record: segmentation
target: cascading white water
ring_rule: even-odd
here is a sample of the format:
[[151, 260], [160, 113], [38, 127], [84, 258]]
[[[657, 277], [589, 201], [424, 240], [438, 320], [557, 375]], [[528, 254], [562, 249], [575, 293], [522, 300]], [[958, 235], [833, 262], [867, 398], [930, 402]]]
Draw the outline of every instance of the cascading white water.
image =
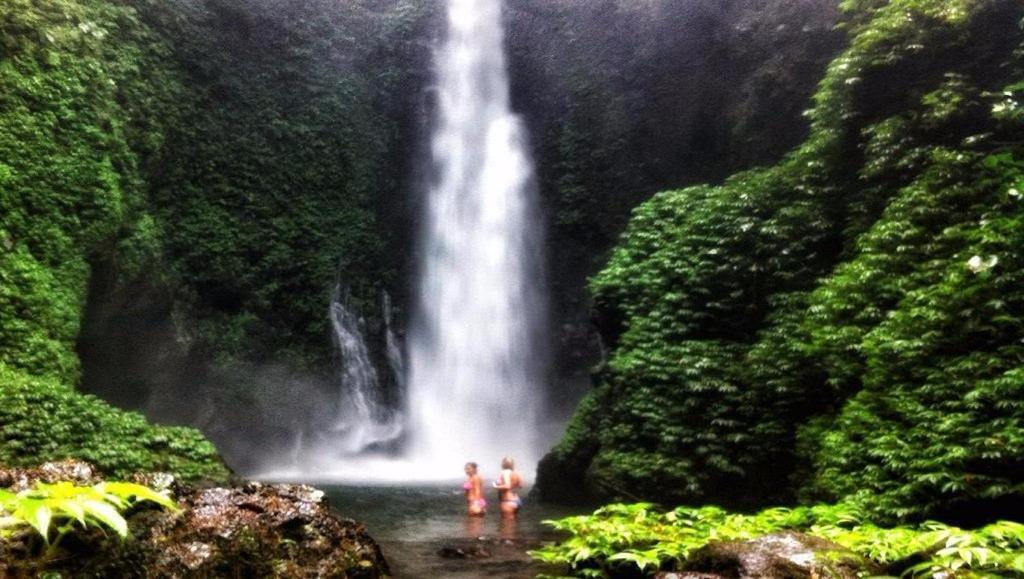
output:
[[448, 0], [448, 36], [437, 56], [438, 115], [431, 145], [437, 181], [429, 192], [419, 294], [419, 309], [409, 346], [410, 365], [408, 411], [411, 416], [411, 459], [438, 472], [459, 472], [463, 463], [474, 459], [492, 471], [503, 455], [514, 455], [522, 467], [531, 468], [538, 456], [537, 425], [542, 392], [538, 381], [544, 353], [538, 339], [543, 312], [537, 251], [541, 232], [533, 208], [532, 170], [521, 122], [510, 110], [509, 86], [504, 53], [501, 0]]
[[[544, 400], [540, 384], [546, 357], [541, 328], [544, 310], [539, 249], [542, 232], [534, 207], [533, 177], [522, 125], [510, 109], [500, 0], [448, 0], [448, 36], [436, 57], [438, 108], [431, 148], [437, 180], [428, 193], [416, 319], [409, 337], [407, 379], [402, 381], [404, 363], [396, 337], [390, 329], [390, 299], [384, 295], [387, 358], [400, 391], [405, 391], [406, 425], [398, 422], [400, 414], [387, 414], [376, 398], [380, 384], [367, 351], [360, 319], [339, 299], [332, 300], [331, 317], [336, 342], [345, 366], [338, 426], [333, 433], [319, 433], [313, 452], [305, 452], [291, 469], [266, 473], [262, 478], [369, 482], [459, 479], [465, 461], [479, 461], [484, 473], [496, 474], [502, 456], [513, 456], [528, 476], [540, 454], [538, 419]], [[398, 435], [405, 436], [402, 454], [359, 452]]]
[[[337, 359], [337, 408], [333, 411], [325, 409], [324, 415], [307, 429], [297, 432], [293, 447], [287, 455], [274, 457], [264, 472], [254, 474], [254, 478], [269, 480], [298, 480], [331, 482], [348, 481], [372, 482], [386, 480], [399, 481], [407, 478], [411, 468], [407, 461], [395, 457], [395, 449], [406, 432], [402, 412], [384, 399], [380, 372], [374, 362], [367, 339], [365, 319], [350, 304], [346, 293], [338, 286], [333, 293], [328, 312]], [[388, 369], [399, 393], [403, 390], [404, 377], [402, 351], [394, 330], [390, 298], [385, 292], [382, 296], [382, 316]]]
[[332, 326], [335, 349], [340, 359], [339, 394], [339, 409], [332, 435], [326, 438], [327, 453], [342, 456], [352, 456], [396, 439], [402, 433], [401, 418], [394, 411], [387, 408], [380, 400], [380, 381], [366, 342], [363, 318], [347, 306], [343, 292], [338, 288], [334, 293], [330, 306], [329, 316]]
[[400, 394], [404, 394], [405, 374], [405, 366], [402, 349], [397, 336], [394, 330], [394, 314], [390, 295], [386, 292], [382, 293], [382, 301], [383, 317], [385, 325], [385, 339], [386, 355], [389, 367], [395, 380], [396, 386]]

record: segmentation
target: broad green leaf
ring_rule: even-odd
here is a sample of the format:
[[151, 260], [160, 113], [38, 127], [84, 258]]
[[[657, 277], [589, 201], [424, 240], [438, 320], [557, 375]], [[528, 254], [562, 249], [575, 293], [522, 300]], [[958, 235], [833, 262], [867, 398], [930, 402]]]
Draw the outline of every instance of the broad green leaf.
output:
[[128, 532], [127, 522], [117, 510], [117, 509], [108, 503], [94, 500], [86, 500], [82, 505], [88, 515], [96, 519], [115, 531], [122, 538], [126, 537]]
[[6, 509], [8, 504], [16, 500], [18, 495], [6, 490], [0, 489], [0, 509]]
[[20, 506], [20, 511], [21, 517], [43, 537], [44, 541], [49, 542], [49, 529], [52, 518], [52, 511], [49, 505], [44, 500], [38, 499], [24, 499]]
[[58, 512], [63, 513], [78, 521], [84, 528], [86, 525], [86, 514], [85, 509], [81, 502], [73, 499], [54, 500], [50, 499], [49, 503], [54, 510]]
[[115, 496], [126, 500], [147, 501], [153, 502], [172, 510], [178, 510], [176, 503], [165, 494], [153, 490], [146, 486], [132, 483], [116, 482], [105, 482], [95, 486], [97, 491]]

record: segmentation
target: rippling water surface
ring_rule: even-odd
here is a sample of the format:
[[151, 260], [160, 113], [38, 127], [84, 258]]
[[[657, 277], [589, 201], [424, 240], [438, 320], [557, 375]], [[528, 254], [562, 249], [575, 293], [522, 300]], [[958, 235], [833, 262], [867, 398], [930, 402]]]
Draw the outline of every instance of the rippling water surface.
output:
[[[365, 523], [372, 536], [380, 543], [394, 575], [398, 579], [457, 578], [475, 578], [520, 579], [531, 578], [545, 569], [529, 559], [526, 551], [548, 541], [558, 540], [559, 535], [542, 524], [543, 520], [581, 513], [585, 509], [575, 509], [527, 502], [516, 521], [503, 520], [497, 513], [496, 497], [488, 497], [490, 514], [483, 518], [471, 518], [464, 515], [464, 500], [459, 481], [448, 485], [422, 486], [325, 487], [334, 510], [342, 515]], [[491, 556], [479, 558], [455, 559], [442, 557], [437, 553], [446, 547], [468, 551], [482, 549]]]

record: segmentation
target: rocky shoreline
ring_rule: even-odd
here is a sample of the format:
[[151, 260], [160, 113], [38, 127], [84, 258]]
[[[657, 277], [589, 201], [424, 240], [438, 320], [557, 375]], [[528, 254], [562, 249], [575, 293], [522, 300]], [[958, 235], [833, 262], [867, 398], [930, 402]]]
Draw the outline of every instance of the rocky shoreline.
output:
[[[140, 504], [124, 514], [130, 529], [125, 541], [97, 530], [75, 531], [62, 542], [58, 552], [46, 554], [33, 547], [33, 530], [18, 531], [0, 542], [0, 577], [32, 577], [54, 571], [64, 578], [79, 577], [163, 578], [182, 577], [259, 577], [376, 579], [390, 576], [390, 571], [379, 546], [360, 523], [332, 514], [323, 492], [306, 485], [243, 483], [228, 487], [202, 487], [182, 483], [165, 474], [145, 473], [131, 477], [132, 481], [169, 492], [181, 509], [178, 513]], [[81, 485], [101, 483], [104, 478], [89, 464], [76, 461], [65, 461], [28, 469], [0, 468], [0, 488], [17, 491], [29, 488], [36, 482], [70, 481]]]

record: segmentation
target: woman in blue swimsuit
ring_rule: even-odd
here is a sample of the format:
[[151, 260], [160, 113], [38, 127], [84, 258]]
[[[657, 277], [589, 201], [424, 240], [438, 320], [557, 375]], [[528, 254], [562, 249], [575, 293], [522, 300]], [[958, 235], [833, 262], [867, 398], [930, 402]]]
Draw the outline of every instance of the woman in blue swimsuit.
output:
[[515, 470], [514, 461], [509, 457], [504, 457], [501, 464], [502, 468], [501, 474], [498, 480], [494, 482], [494, 488], [498, 489], [500, 502], [499, 505], [501, 512], [504, 517], [515, 517], [522, 505], [522, 501], [517, 491], [522, 488], [522, 477], [519, 472]]

